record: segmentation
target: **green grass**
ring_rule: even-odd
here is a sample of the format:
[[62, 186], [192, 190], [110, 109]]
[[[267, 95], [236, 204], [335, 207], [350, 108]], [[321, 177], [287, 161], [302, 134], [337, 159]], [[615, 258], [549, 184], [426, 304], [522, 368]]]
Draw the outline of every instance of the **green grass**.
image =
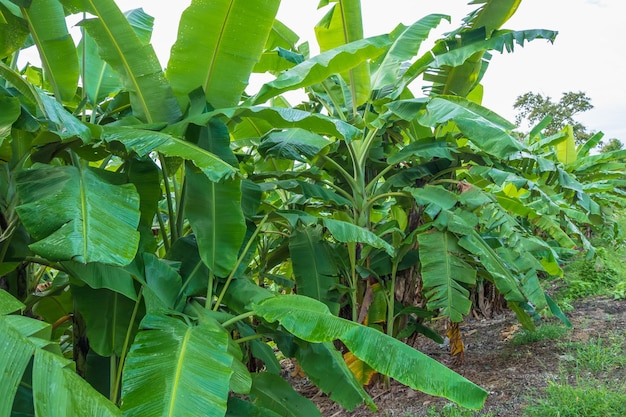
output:
[[564, 343], [562, 346], [570, 350], [575, 358], [576, 367], [580, 370], [586, 370], [592, 372], [605, 372], [626, 365], [626, 358], [623, 346], [623, 336], [615, 335], [610, 335], [604, 339], [599, 337], [596, 339], [591, 339], [587, 342], [576, 342]]
[[579, 380], [576, 386], [572, 386], [564, 382], [550, 382], [542, 398], [529, 398], [528, 402], [532, 404], [525, 409], [523, 416], [528, 417], [579, 417], [583, 416], [590, 417], [623, 417], [626, 409], [626, 398], [625, 387], [609, 387], [600, 381], [592, 380]]
[[514, 335], [512, 341], [513, 345], [524, 345], [545, 340], [554, 340], [559, 339], [564, 336], [569, 332], [568, 328], [561, 325], [545, 324], [536, 328], [536, 331], [529, 331], [524, 329]]
[[479, 416], [486, 417], [495, 417], [495, 413], [484, 413], [480, 411], [476, 411], [467, 409], [454, 404], [448, 404], [442, 407], [430, 407], [427, 412], [426, 417], [475, 417]]

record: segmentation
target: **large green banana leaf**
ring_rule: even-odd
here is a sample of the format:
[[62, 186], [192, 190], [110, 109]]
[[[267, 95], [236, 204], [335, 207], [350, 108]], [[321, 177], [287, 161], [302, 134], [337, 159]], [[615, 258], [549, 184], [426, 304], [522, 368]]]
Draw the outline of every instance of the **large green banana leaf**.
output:
[[118, 178], [115, 174], [100, 170], [69, 166], [36, 166], [17, 175], [17, 188], [23, 204], [16, 208], [20, 219], [35, 241], [30, 247], [32, 251], [49, 260], [73, 260], [84, 263], [99, 262], [122, 266], [131, 262], [135, 255], [139, 241], [139, 234], [136, 230], [139, 220], [139, 198], [134, 186], [127, 184], [117, 185]]
[[320, 412], [311, 400], [302, 396], [296, 392], [290, 384], [278, 375], [263, 372], [254, 375], [252, 388], [250, 395], [253, 400], [255, 405], [271, 410], [284, 417], [299, 417], [303, 416], [312, 417], [322, 417]]
[[347, 243], [347, 242], [364, 243], [376, 248], [385, 250], [385, 252], [391, 256], [393, 256], [395, 252], [393, 247], [383, 239], [367, 229], [348, 222], [332, 219], [324, 218], [323, 223], [330, 233], [337, 241]]
[[133, 277], [130, 272], [123, 268], [99, 263], [85, 263], [70, 261], [61, 262], [63, 268], [71, 277], [84, 283], [93, 289], [107, 289], [123, 295], [131, 300], [137, 300], [137, 290], [135, 289]]
[[400, 33], [396, 35], [392, 34], [393, 42], [381, 61], [372, 77], [372, 89], [377, 90], [387, 85], [395, 83], [399, 76], [401, 64], [411, 59], [416, 56], [423, 41], [426, 40], [431, 30], [438, 26], [443, 19], [450, 21], [450, 17], [442, 14], [431, 14], [419, 20], [409, 27], [401, 27], [395, 30], [402, 29]]
[[121, 416], [119, 409], [112, 403], [98, 392], [75, 372], [73, 362], [40, 348], [35, 354], [33, 369], [33, 395], [35, 399], [35, 407], [36, 415], [54, 417], [86, 416], [105, 417]]
[[113, 0], [65, 0], [64, 3], [71, 3], [72, 11], [84, 11], [97, 17], [85, 20], [81, 24], [98, 45], [101, 57], [121, 76], [125, 88], [131, 93], [131, 103], [135, 115], [149, 123], [158, 122], [173, 122], [180, 118], [181, 114], [180, 109], [169, 84], [165, 79], [160, 63], [151, 45], [143, 42]]
[[207, 151], [192, 143], [166, 133], [146, 130], [129, 127], [112, 127], [106, 126], [102, 128], [101, 136], [106, 142], [117, 141], [122, 143], [128, 151], [132, 151], [143, 157], [154, 151], [162, 153], [167, 156], [178, 157], [191, 161], [212, 181], [218, 181], [224, 178], [233, 177], [236, 172], [236, 168], [221, 159], [211, 152]]
[[[85, 381], [77, 375], [73, 368], [73, 363], [61, 356], [59, 346], [49, 342], [53, 326], [41, 321], [21, 316], [0, 315], [0, 347], [3, 353], [0, 357], [0, 372], [3, 376], [0, 392], [3, 399], [0, 403], [0, 417], [11, 416], [11, 409], [18, 385], [34, 353], [35, 356], [32, 373], [34, 405], [37, 415], [54, 417], [79, 416], [121, 416], [119, 410]], [[21, 304], [7, 293], [0, 289], [0, 304], [3, 314]]]
[[458, 127], [468, 138], [475, 145], [485, 152], [502, 159], [506, 159], [516, 152], [523, 150], [524, 146], [507, 131], [516, 127], [493, 112], [475, 103], [460, 97], [450, 96], [439, 96], [432, 99], [428, 104], [425, 112], [419, 119], [419, 123], [428, 126], [433, 127], [451, 120], [455, 122]]
[[125, 416], [151, 417], [156, 416], [192, 416], [196, 415], [222, 417], [225, 413], [232, 370], [233, 357], [228, 353], [228, 333], [216, 322], [212, 322], [207, 319], [198, 325], [190, 325], [177, 318], [160, 315], [148, 315], [142, 322], [140, 331], [127, 357], [124, 367], [122, 391], [122, 410]]
[[[4, 58], [16, 51], [22, 47], [29, 34], [28, 24], [25, 20], [13, 13], [8, 9], [7, 5], [0, 3], [0, 14], [4, 20], [0, 22], [0, 58]], [[17, 9], [15, 11], [19, 15], [19, 9], [13, 3], [8, 3], [9, 7]]]
[[[410, 83], [426, 71], [431, 71], [438, 68], [459, 66], [472, 57], [476, 63], [476, 54], [488, 50], [496, 50], [502, 53], [506, 47], [507, 52], [513, 52], [515, 44], [522, 46], [527, 42], [538, 39], [545, 39], [551, 42], [555, 39], [557, 32], [546, 30], [525, 30], [523, 31], [499, 31], [493, 34], [491, 38], [481, 40], [471, 36], [469, 41], [464, 43], [460, 46], [452, 49], [446, 42], [438, 42], [433, 49], [425, 53], [410, 66], [397, 81], [392, 97], [397, 99]], [[455, 38], [453, 45], [457, 46]], [[462, 77], [461, 81], [466, 82]]]
[[125, 339], [130, 326], [134, 330], [131, 334], [137, 333], [139, 318], [135, 324], [130, 322], [136, 302], [116, 292], [105, 289], [93, 289], [86, 285], [80, 286], [72, 284], [72, 293], [76, 307], [85, 321], [87, 335], [90, 348], [100, 356], [122, 356]]
[[194, 0], [181, 17], [177, 41], [172, 48], [171, 55], [168, 65], [167, 76], [177, 96], [186, 98], [190, 92], [200, 87], [205, 91], [207, 101], [215, 108], [231, 107], [237, 105], [246, 86], [253, 68], [260, 57], [271, 30], [281, 0], [220, 0], [206, 1]]
[[331, 342], [321, 343], [314, 343], [298, 342], [298, 348], [295, 355], [298, 363], [312, 382], [347, 410], [351, 411], [360, 404], [364, 403], [374, 410], [375, 404], [347, 365], [343, 357]]
[[410, 387], [432, 395], [442, 396], [469, 408], [478, 409], [482, 407], [488, 393], [433, 359], [397, 340], [377, 330], [332, 315], [324, 304], [311, 298], [296, 295], [292, 296], [275, 296], [259, 302], [251, 307], [257, 315], [270, 322], [278, 321], [287, 331], [304, 340], [312, 342], [331, 342], [339, 338], [353, 354], [381, 373], [389, 376]]
[[65, 20], [65, 15], [62, 5], [56, 0], [31, 0], [30, 6], [21, 8], [23, 16], [28, 22], [31, 34], [40, 56], [45, 76], [59, 101], [68, 101], [74, 98], [78, 83], [79, 73], [78, 55], [73, 41], [68, 31]]
[[[322, 53], [345, 45], [363, 39], [363, 28], [361, 10], [361, 0], [336, 0], [337, 4], [332, 6], [329, 11], [315, 27], [315, 34]], [[369, 63], [364, 60], [352, 68], [345, 68], [342, 70], [344, 78], [350, 87], [351, 100], [355, 107], [364, 103], [369, 99], [371, 91]]]
[[428, 300], [427, 307], [431, 310], [442, 309], [440, 315], [448, 317], [454, 322], [462, 322], [464, 315], [469, 313], [471, 306], [468, 289], [464, 285], [473, 286], [476, 281], [476, 270], [462, 259], [463, 250], [458, 246], [456, 237], [450, 233], [432, 230], [418, 236], [423, 284], [425, 296]]
[[[213, 117], [219, 117], [234, 121], [240, 119], [257, 119], [262, 121], [265, 127], [267, 122], [274, 128], [298, 128], [321, 134], [333, 136], [348, 141], [362, 137], [361, 130], [343, 121], [320, 114], [291, 108], [252, 106], [240, 106], [235, 108], [222, 109], [191, 117], [169, 127], [163, 130], [181, 136], [187, 129], [188, 125], [192, 123], [201, 126], [207, 125]], [[267, 132], [262, 128], [258, 136]]]
[[[100, 57], [97, 44], [89, 34], [85, 32], [78, 46], [78, 53], [84, 72], [83, 86], [90, 102], [94, 105], [98, 103], [108, 95], [121, 89], [121, 82], [116, 72]], [[127, 19], [143, 43], [149, 43], [152, 31], [153, 18], [145, 13], [142, 9], [135, 9], [126, 13]]]
[[195, 233], [201, 258], [213, 274], [222, 277], [228, 276], [234, 267], [246, 232], [245, 220], [241, 206], [241, 191], [240, 180], [227, 180], [220, 182], [212, 182], [202, 175], [187, 168], [186, 175], [189, 197], [186, 201], [185, 212]]
[[332, 259], [330, 249], [322, 237], [322, 227], [299, 227], [294, 230], [289, 240], [289, 250], [298, 292], [299, 294], [313, 298], [325, 303], [333, 314], [339, 314], [339, 295], [335, 289], [338, 284], [338, 271]]
[[[252, 98], [252, 103], [257, 104], [265, 102], [271, 98], [288, 91], [306, 87], [319, 83], [339, 72], [357, 67], [362, 64], [381, 55], [391, 43], [388, 35], [382, 35], [359, 40], [337, 47], [305, 61], [282, 73], [274, 80], [264, 85], [256, 96]], [[369, 70], [368, 72], [368, 92], [369, 90]]]

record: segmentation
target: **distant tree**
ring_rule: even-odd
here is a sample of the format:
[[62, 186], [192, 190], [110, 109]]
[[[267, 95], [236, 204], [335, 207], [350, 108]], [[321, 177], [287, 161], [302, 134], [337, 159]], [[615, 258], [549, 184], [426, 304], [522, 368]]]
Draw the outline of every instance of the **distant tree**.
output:
[[600, 148], [600, 152], [603, 153], [620, 150], [622, 149], [624, 145], [623, 144], [620, 140], [616, 138], [612, 138], [604, 145]]
[[552, 122], [546, 127], [545, 132], [548, 135], [557, 133], [567, 125], [572, 125], [577, 144], [578, 143], [583, 143], [593, 135], [593, 132], [589, 132], [585, 126], [574, 119], [575, 115], [592, 109], [591, 99], [583, 92], [570, 92], [564, 93], [558, 102], [553, 102], [551, 97], [531, 92], [527, 92], [517, 98], [513, 106], [517, 110], [516, 119], [516, 123], [519, 127], [524, 120], [528, 121], [531, 125], [539, 122], [548, 115], [552, 117]]

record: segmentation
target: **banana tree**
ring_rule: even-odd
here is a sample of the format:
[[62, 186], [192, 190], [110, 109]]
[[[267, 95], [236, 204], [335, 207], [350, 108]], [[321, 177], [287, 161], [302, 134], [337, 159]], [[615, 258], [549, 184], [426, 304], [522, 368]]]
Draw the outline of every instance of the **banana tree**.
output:
[[[430, 394], [444, 396], [471, 408], [481, 408], [487, 392], [421, 353], [384, 334], [332, 314], [329, 305], [305, 296], [277, 295], [249, 279], [247, 266], [257, 261], [257, 242], [272, 230], [274, 216], [290, 219], [288, 212], [272, 209], [257, 186], [245, 178], [245, 155], [231, 151], [231, 138], [245, 127], [258, 129], [251, 142], [276, 128], [286, 135], [305, 132], [319, 143], [355, 143], [364, 136], [365, 126], [318, 113], [282, 106], [261, 106], [263, 94], [272, 99], [279, 87], [268, 85], [248, 102], [241, 101], [248, 78], [276, 34], [287, 30], [274, 19], [280, 1], [266, 0], [251, 5], [243, 1], [193, 2], [183, 14], [167, 72], [161, 69], [149, 41], [150, 18], [139, 10], [124, 15], [111, 0], [14, 3], [2, 0], [3, 61], [0, 65], [2, 105], [2, 215], [0, 321], [4, 354], [0, 366], [10, 378], [0, 391], [5, 398], [0, 415], [15, 413], [45, 415], [275, 415], [320, 415], [310, 401], [299, 396], [279, 377], [276, 357], [265, 341], [273, 338], [287, 356], [295, 356], [314, 382], [348, 410], [362, 403], [375, 406], [331, 342], [339, 340], [360, 360], [384, 374]], [[354, 270], [357, 242], [394, 254], [392, 246], [370, 230], [364, 200], [354, 210], [356, 222], [318, 216], [304, 228], [299, 213], [291, 247], [295, 254], [313, 236], [313, 223], [328, 230], [337, 241], [348, 244]], [[334, 72], [344, 73], [393, 47], [392, 38], [385, 36], [334, 47], [306, 64], [319, 69], [319, 62], [329, 58]], [[14, 59], [30, 33], [44, 64], [41, 78], [17, 70]], [[65, 11], [84, 15], [79, 54], [67, 34]], [[249, 373], [242, 345], [265, 363], [266, 372]], [[303, 182], [295, 186], [310, 193], [329, 191]], [[395, 360], [377, 355], [382, 345], [397, 354]], [[330, 199], [349, 201], [349, 193], [337, 191]], [[81, 68], [81, 85], [76, 82], [76, 68]]]

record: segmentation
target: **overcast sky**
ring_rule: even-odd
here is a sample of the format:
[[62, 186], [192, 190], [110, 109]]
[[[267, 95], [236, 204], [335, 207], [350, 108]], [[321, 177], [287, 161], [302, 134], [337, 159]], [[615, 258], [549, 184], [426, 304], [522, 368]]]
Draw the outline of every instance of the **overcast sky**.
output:
[[[581, 115], [578, 119], [592, 130], [605, 132], [605, 140], [616, 136], [626, 143], [626, 48], [622, 31], [626, 10], [626, 0], [523, 0], [517, 12], [504, 27], [510, 29], [550, 29], [560, 31], [554, 45], [542, 40], [532, 42], [523, 48], [517, 48], [513, 54], [495, 54], [483, 81], [485, 88], [484, 105], [512, 121], [514, 117], [513, 104], [517, 96], [529, 91], [551, 96], [556, 102], [565, 91], [584, 91], [596, 108]], [[452, 15], [452, 25], [445, 23], [440, 26], [439, 34], [459, 26], [460, 20], [477, 5], [468, 6], [469, 0], [361, 0], [366, 36], [390, 32], [398, 23], [410, 24], [431, 12]], [[191, 1], [151, 0], [116, 0], [122, 10], [143, 7], [146, 12], [155, 17], [155, 27], [152, 42], [163, 65], [167, 63], [170, 47], [174, 43], [180, 14]], [[316, 10], [319, 0], [282, 0], [278, 17], [305, 40], [315, 43], [312, 28], [325, 12]]]

